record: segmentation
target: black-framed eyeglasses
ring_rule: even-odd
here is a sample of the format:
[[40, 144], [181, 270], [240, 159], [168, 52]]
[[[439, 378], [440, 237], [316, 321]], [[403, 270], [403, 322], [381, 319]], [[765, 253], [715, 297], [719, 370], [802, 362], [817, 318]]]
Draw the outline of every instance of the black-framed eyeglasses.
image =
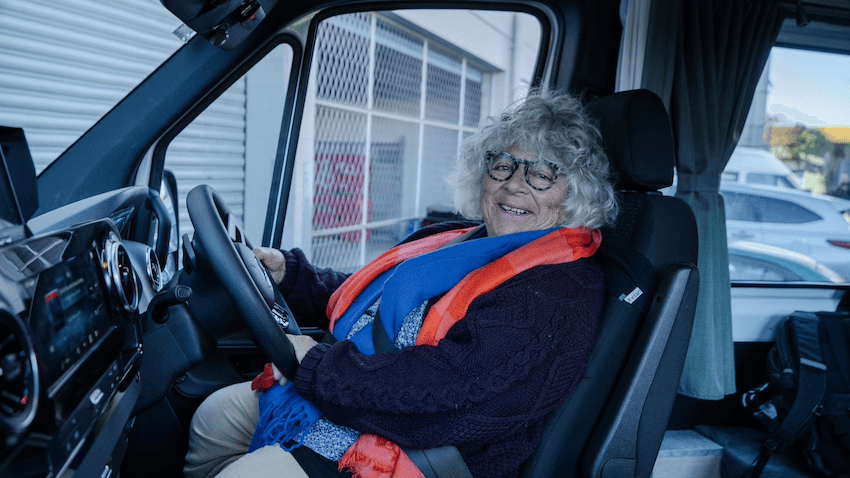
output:
[[543, 191], [547, 190], [553, 186], [558, 177], [559, 172], [557, 166], [547, 161], [530, 161], [516, 157], [504, 151], [487, 151], [485, 154], [487, 165], [488, 175], [493, 179], [497, 181], [506, 181], [510, 179], [521, 163], [525, 166], [524, 175], [527, 184], [534, 189], [539, 191]]

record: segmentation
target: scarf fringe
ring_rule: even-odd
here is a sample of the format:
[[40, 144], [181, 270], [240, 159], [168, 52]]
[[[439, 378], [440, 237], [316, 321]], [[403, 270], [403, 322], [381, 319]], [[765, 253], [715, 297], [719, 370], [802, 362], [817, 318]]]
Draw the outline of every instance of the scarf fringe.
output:
[[357, 442], [355, 442], [338, 462], [338, 470], [351, 472], [354, 478], [425, 478], [422, 473], [402, 450], [394, 443], [386, 439], [370, 434], [363, 434]]
[[[308, 401], [299, 396], [291, 382], [283, 386], [276, 384], [260, 395], [260, 408], [261, 412], [257, 429], [252, 439], [249, 452], [267, 445], [277, 443], [286, 451], [291, 451], [301, 445], [296, 440], [320, 418], [320, 413], [317, 408]], [[261, 430], [259, 424], [265, 424]]]

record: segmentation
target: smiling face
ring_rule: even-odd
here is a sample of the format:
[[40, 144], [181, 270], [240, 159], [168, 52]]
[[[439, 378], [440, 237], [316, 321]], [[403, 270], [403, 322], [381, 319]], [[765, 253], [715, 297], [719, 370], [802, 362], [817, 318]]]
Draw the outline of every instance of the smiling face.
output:
[[[525, 166], [521, 165], [507, 181], [498, 181], [485, 174], [481, 180], [481, 193], [480, 204], [483, 218], [489, 235], [494, 236], [554, 227], [563, 223], [565, 218], [563, 203], [567, 191], [565, 179], [559, 176], [552, 187], [544, 191], [535, 190], [525, 180]], [[515, 146], [506, 151], [515, 157], [536, 162], [536, 157], [522, 154]]]

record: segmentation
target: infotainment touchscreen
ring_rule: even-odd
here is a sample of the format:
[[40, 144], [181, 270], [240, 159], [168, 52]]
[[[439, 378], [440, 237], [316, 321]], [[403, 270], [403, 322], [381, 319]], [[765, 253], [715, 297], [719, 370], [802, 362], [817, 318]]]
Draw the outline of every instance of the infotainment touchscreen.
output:
[[31, 323], [42, 372], [49, 395], [61, 386], [61, 377], [72, 370], [92, 349], [96, 348], [110, 330], [111, 321], [104, 291], [103, 278], [95, 252], [91, 250], [56, 265], [40, 273], [32, 301]]

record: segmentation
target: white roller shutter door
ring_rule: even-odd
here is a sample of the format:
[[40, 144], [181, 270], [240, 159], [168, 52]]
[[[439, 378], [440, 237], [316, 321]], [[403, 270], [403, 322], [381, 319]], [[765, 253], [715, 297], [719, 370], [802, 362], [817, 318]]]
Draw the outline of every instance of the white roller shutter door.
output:
[[[30, 144], [37, 172], [42, 170], [182, 44], [171, 32], [181, 23], [156, 0], [0, 0], [0, 125], [22, 127]], [[245, 81], [240, 81], [193, 123], [170, 147], [168, 163], [178, 179], [181, 201], [189, 189], [200, 182], [210, 184], [222, 194], [235, 213], [241, 216], [244, 192], [245, 124]], [[188, 225], [188, 217], [181, 217], [181, 225]]]
[[168, 148], [166, 156], [166, 168], [172, 171], [177, 179], [178, 187], [180, 233], [192, 235], [193, 228], [185, 206], [186, 193], [199, 184], [207, 184], [217, 191], [233, 213], [242, 221], [245, 197], [245, 120], [246, 100], [245, 80], [243, 77], [215, 101], [178, 135]]

